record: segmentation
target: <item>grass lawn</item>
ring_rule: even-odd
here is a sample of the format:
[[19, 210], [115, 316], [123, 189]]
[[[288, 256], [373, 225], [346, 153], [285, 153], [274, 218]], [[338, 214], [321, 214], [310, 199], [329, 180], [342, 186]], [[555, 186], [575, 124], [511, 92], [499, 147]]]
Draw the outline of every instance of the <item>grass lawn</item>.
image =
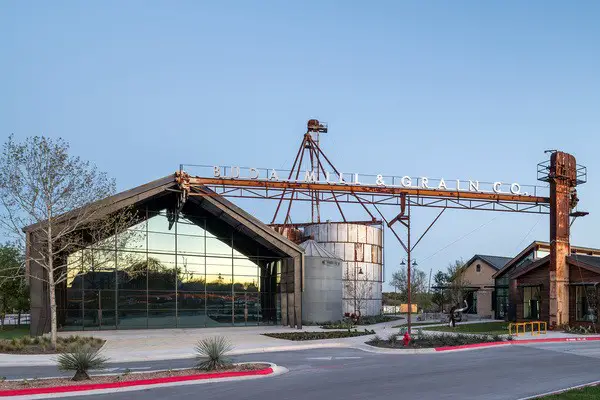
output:
[[8, 326], [4, 326], [4, 330], [0, 330], [0, 339], [8, 339], [17, 338], [29, 335], [29, 325], [22, 325], [19, 327], [10, 325]]
[[[482, 333], [494, 335], [508, 334], [508, 323], [499, 321], [501, 322], [487, 322], [481, 323], [461, 324], [457, 324], [455, 328], [452, 328], [446, 325], [442, 326], [434, 327], [427, 328], [427, 330], [433, 331], [467, 333], [484, 334]], [[527, 330], [530, 330], [529, 326]]]
[[600, 398], [600, 386], [592, 386], [579, 389], [575, 389], [565, 392], [559, 394], [542, 397], [538, 399], [545, 400], [594, 400]]

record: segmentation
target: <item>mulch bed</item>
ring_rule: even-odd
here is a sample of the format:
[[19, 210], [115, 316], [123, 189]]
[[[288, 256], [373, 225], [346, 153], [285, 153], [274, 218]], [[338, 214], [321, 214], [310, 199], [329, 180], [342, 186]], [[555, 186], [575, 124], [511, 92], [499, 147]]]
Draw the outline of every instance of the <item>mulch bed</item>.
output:
[[330, 339], [354, 337], [367, 335], [371, 335], [375, 334], [375, 331], [363, 330], [365, 331], [350, 331], [346, 330], [344, 331], [336, 331], [314, 332], [296, 332], [276, 333], [262, 334], [266, 336], [279, 339], [283, 339], [295, 341], [319, 340], [326, 339]]
[[496, 336], [480, 335], [469, 335], [465, 334], [455, 335], [444, 334], [436, 335], [426, 335], [413, 337], [408, 346], [404, 346], [401, 335], [396, 335], [395, 340], [372, 340], [365, 343], [376, 347], [396, 349], [413, 349], [434, 348], [460, 346], [485, 343], [492, 343], [506, 341], [506, 339]]
[[235, 365], [231, 368], [212, 371], [208, 372], [194, 369], [188, 369], [152, 372], [139, 372], [125, 373], [118, 375], [91, 375], [92, 380], [82, 381], [73, 381], [69, 378], [34, 379], [28, 380], [5, 380], [0, 382], [0, 397], [3, 390], [17, 390], [39, 388], [59, 387], [93, 385], [107, 383], [116, 383], [163, 378], [189, 376], [199, 376], [209, 374], [234, 372], [255, 371], [270, 368], [270, 364], [253, 363]]
[[30, 355], [37, 354], [56, 354], [68, 351], [72, 348], [83, 345], [88, 346], [93, 349], [100, 349], [105, 343], [104, 339], [89, 337], [80, 337], [76, 336], [66, 337], [58, 337], [56, 350], [51, 349], [50, 340], [47, 336], [34, 338], [26, 337], [11, 339], [0, 339], [0, 353], [11, 354], [26, 354]]

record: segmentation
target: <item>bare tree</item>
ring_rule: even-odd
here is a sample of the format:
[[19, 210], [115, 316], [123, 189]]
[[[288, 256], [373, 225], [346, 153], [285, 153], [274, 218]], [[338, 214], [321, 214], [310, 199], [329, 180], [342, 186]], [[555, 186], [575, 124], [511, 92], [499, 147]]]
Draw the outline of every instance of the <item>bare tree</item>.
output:
[[[69, 145], [61, 139], [53, 139], [35, 136], [27, 139], [22, 143], [16, 143], [12, 135], [4, 146], [0, 166], [0, 202], [4, 209], [0, 224], [19, 244], [22, 250], [27, 246], [27, 251], [23, 251], [27, 265], [37, 266], [44, 273], [30, 274], [30, 279], [37, 279], [47, 283], [50, 309], [52, 347], [56, 348], [57, 336], [57, 320], [56, 287], [76, 275], [85, 273], [86, 266], [95, 264], [88, 262], [88, 257], [93, 257], [94, 252], [84, 253], [82, 257], [68, 257], [74, 253], [84, 251], [90, 244], [114, 237], [116, 233], [131, 225], [134, 215], [130, 209], [112, 213], [108, 201], [100, 201], [115, 193], [116, 183], [90, 163], [68, 154]], [[23, 227], [28, 227], [29, 244], [26, 239]]]
[[449, 300], [452, 305], [461, 305], [465, 297], [466, 289], [471, 283], [465, 278], [464, 271], [465, 265], [464, 261], [461, 259], [450, 263], [447, 270], [448, 286], [448, 294]]
[[352, 301], [355, 313], [358, 310], [362, 316], [366, 310], [367, 301], [372, 299], [372, 282], [368, 281], [366, 275], [360, 268], [350, 267], [345, 270], [343, 279], [344, 287], [344, 297]]

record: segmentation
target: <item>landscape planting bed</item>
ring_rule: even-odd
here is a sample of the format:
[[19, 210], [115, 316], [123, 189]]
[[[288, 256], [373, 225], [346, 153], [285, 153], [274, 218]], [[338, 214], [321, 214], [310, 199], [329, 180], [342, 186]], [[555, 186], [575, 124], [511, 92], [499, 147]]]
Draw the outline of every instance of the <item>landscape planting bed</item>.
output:
[[376, 334], [374, 330], [367, 330], [361, 331], [355, 330], [353, 331], [347, 330], [345, 331], [337, 331], [315, 332], [296, 332], [276, 333], [262, 334], [266, 336], [279, 339], [283, 339], [295, 341], [320, 340], [353, 337]]
[[105, 340], [98, 338], [79, 336], [73, 336], [65, 337], [59, 336], [57, 340], [57, 347], [56, 351], [51, 348], [50, 336], [44, 335], [45, 336], [32, 337], [28, 336], [14, 337], [11, 339], [0, 339], [0, 353], [21, 354], [47, 354], [60, 353], [71, 349], [78, 346], [87, 346], [93, 349], [99, 349], [104, 345]]
[[435, 348], [441, 348], [459, 346], [487, 343], [500, 343], [508, 340], [502, 337], [495, 335], [460, 335], [440, 334], [436, 335], [424, 334], [413, 336], [408, 346], [404, 346], [401, 335], [392, 335], [385, 340], [377, 337], [365, 343], [376, 347], [396, 349], [412, 349]]
[[75, 382], [68, 378], [37, 379], [27, 380], [7, 380], [0, 382], [0, 397], [27, 394], [40, 393], [38, 389], [48, 388], [44, 393], [51, 393], [53, 388], [58, 388], [56, 392], [89, 390], [133, 386], [165, 383], [183, 381], [257, 375], [266, 375], [274, 372], [269, 364], [260, 363], [237, 364], [231, 368], [212, 371], [208, 372], [195, 369], [183, 369], [153, 372], [140, 372], [112, 375], [92, 376], [91, 380]]

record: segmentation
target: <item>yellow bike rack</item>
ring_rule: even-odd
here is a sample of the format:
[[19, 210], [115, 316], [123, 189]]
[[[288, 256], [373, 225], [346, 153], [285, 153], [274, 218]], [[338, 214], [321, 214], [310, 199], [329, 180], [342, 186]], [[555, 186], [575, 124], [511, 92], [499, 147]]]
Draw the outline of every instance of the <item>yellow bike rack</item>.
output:
[[[522, 333], [525, 334], [527, 330], [527, 326], [531, 324], [531, 330], [532, 336], [543, 334], [547, 334], [547, 322], [543, 321], [529, 321], [523, 322], [510, 323], [508, 327], [509, 333], [511, 335], [513, 335], [513, 326], [515, 329], [514, 335], [519, 336], [520, 334], [520, 327], [522, 327]], [[538, 329], [534, 329], [535, 326]], [[541, 331], [543, 326], [543, 332]]]

